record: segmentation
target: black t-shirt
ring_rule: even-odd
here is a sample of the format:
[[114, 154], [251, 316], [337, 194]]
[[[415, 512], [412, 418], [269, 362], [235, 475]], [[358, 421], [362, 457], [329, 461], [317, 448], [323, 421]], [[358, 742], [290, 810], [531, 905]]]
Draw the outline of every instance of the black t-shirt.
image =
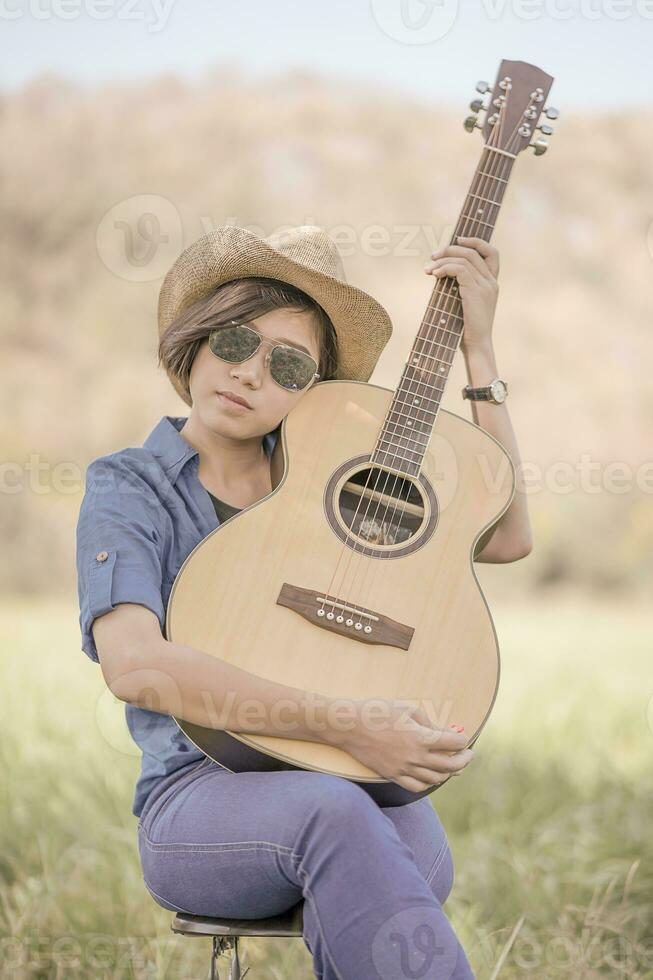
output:
[[213, 503], [216, 514], [221, 522], [226, 520], [242, 510], [244, 508], [237, 508], [223, 501], [207, 491]]

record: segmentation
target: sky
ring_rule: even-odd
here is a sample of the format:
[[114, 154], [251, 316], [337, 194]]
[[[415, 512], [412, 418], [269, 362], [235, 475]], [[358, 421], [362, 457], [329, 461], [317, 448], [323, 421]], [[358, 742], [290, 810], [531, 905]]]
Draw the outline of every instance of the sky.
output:
[[447, 103], [453, 108], [467, 105], [479, 80], [494, 81], [501, 58], [531, 62], [556, 78], [549, 102], [561, 109], [600, 111], [622, 107], [649, 107], [653, 93], [653, 0], [328, 0], [109, 0], [0, 0], [0, 89], [10, 92], [41, 73], [52, 72], [93, 85], [113, 80], [137, 80], [172, 72], [193, 81], [220, 64], [234, 65], [261, 79], [292, 69], [309, 69], [327, 78], [361, 80], [379, 91], [407, 93], [430, 104]]

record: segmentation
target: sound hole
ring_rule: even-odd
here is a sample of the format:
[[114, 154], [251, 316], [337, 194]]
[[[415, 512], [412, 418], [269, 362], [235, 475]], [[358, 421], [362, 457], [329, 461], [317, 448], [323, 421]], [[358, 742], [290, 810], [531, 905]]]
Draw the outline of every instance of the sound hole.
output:
[[351, 533], [367, 544], [379, 546], [400, 544], [410, 539], [421, 526], [424, 520], [424, 504], [420, 488], [409, 478], [374, 466], [364, 468], [348, 476], [340, 491], [338, 507], [341, 518]]

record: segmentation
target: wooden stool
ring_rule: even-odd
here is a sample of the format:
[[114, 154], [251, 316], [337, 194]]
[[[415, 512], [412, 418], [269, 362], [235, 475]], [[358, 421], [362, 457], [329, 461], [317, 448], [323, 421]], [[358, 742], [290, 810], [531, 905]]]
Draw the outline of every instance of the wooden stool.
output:
[[248, 937], [303, 937], [303, 911], [304, 899], [280, 915], [263, 919], [243, 919], [215, 918], [178, 912], [170, 928], [175, 933], [188, 936], [212, 936], [212, 947], [209, 980], [220, 980], [217, 959], [223, 954], [227, 955], [231, 952], [230, 967], [228, 980], [240, 980], [248, 972], [248, 968], [242, 974], [238, 952], [238, 940], [241, 936]]

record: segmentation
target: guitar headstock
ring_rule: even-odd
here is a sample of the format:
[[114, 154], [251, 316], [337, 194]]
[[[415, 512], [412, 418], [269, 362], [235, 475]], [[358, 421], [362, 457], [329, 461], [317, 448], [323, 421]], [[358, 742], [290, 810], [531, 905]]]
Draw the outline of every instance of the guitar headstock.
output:
[[476, 90], [484, 96], [489, 92], [489, 100], [486, 106], [480, 98], [473, 101], [470, 106], [474, 113], [486, 112], [485, 120], [480, 124], [477, 115], [468, 116], [464, 124], [469, 133], [477, 128], [482, 130], [486, 143], [516, 156], [520, 152], [530, 146], [538, 156], [548, 149], [548, 142], [541, 138], [531, 141], [538, 128], [543, 135], [552, 135], [553, 129], [548, 124], [539, 122], [543, 114], [548, 119], [558, 118], [558, 109], [545, 106], [554, 78], [536, 67], [523, 61], [502, 60], [493, 89], [485, 82], [479, 82]]

